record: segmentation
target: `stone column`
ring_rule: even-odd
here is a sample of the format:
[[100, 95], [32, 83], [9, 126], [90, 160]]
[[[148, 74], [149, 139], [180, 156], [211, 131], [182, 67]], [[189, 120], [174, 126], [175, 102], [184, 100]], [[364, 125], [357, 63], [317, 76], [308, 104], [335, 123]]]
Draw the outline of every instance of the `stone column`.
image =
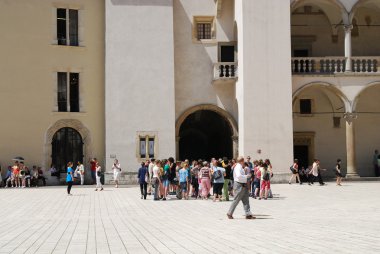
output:
[[237, 136], [232, 136], [231, 139], [232, 139], [233, 149], [233, 154], [232, 152], [233, 158], [237, 158], [239, 155], [238, 149], [239, 145], [239, 137]]
[[347, 162], [347, 172], [346, 177], [359, 177], [358, 173], [357, 172], [356, 163], [355, 140], [354, 121], [357, 117], [357, 115], [352, 113], [345, 113], [344, 117], [346, 121], [346, 142]]
[[351, 72], [352, 70], [351, 62], [352, 52], [351, 37], [351, 33], [353, 26], [351, 25], [346, 25], [344, 26], [345, 36], [345, 48], [346, 66], [346, 72]]

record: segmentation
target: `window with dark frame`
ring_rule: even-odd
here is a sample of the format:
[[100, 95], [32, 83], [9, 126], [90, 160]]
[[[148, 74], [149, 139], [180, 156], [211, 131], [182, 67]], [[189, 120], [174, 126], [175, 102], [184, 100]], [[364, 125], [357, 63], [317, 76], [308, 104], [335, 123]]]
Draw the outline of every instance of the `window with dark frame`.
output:
[[58, 84], [57, 92], [58, 110], [60, 112], [67, 112], [67, 73], [63, 72], [58, 72], [57, 76]]
[[79, 73], [70, 73], [70, 112], [79, 112]]
[[138, 156], [142, 159], [145, 159], [154, 158], [155, 152], [155, 137], [153, 136], [139, 136], [139, 152]]
[[70, 112], [80, 112], [79, 99], [79, 73], [75, 73], [57, 72], [57, 96], [58, 112], [68, 112], [68, 107], [70, 110]]
[[69, 32], [70, 46], [77, 46], [79, 45], [78, 34], [78, 10], [70, 9], [69, 12]]
[[57, 11], [57, 35], [58, 45], [66, 45], [67, 43], [66, 23], [66, 9], [58, 8]]
[[312, 112], [312, 104], [311, 99], [300, 99], [300, 114], [311, 114]]
[[[58, 45], [62, 45], [79, 46], [78, 25], [78, 10], [72, 9], [58, 8], [57, 11], [57, 39]], [[68, 32], [67, 30], [68, 27]]]
[[212, 24], [210, 23], [197, 23], [197, 39], [200, 40], [207, 39], [211, 39], [212, 33]]

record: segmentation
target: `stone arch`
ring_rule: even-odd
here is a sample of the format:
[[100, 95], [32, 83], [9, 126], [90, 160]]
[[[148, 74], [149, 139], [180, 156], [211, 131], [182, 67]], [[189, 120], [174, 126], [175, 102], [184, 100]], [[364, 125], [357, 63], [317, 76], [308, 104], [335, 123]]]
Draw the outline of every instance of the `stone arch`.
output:
[[[337, 34], [340, 22], [344, 22], [343, 23], [342, 25], [346, 25], [350, 24], [349, 19], [349, 14], [346, 8], [340, 0], [318, 0], [320, 1], [312, 0], [292, 0], [291, 5], [291, 10], [292, 12], [303, 5], [309, 4], [320, 7], [321, 8], [328, 19], [331, 25], [335, 24], [335, 26], [331, 26], [332, 34], [335, 35]], [[337, 16], [337, 12], [341, 14]], [[329, 8], [329, 7], [333, 7], [334, 8]]]
[[61, 119], [56, 122], [48, 128], [46, 132], [44, 146], [44, 164], [46, 169], [49, 168], [52, 161], [51, 154], [52, 156], [52, 141], [55, 133], [59, 130], [63, 128], [72, 128], [79, 132], [82, 138], [84, 150], [84, 163], [89, 160], [92, 156], [92, 145], [91, 134], [88, 128], [82, 124], [79, 120], [73, 119]]
[[376, 82], [369, 83], [369, 84], [365, 86], [359, 91], [355, 97], [355, 98], [352, 105], [352, 112], [356, 112], [358, 103], [359, 103], [360, 97], [364, 91], [374, 86], [376, 86], [380, 85], [380, 81], [376, 81]]
[[325, 82], [310, 82], [312, 83], [308, 83], [298, 88], [298, 89], [293, 92], [293, 99], [292, 104], [293, 102], [293, 105], [296, 100], [298, 95], [304, 90], [310, 87], [321, 87], [330, 91], [334, 94], [338, 96], [338, 97], [343, 103], [345, 107], [345, 112], [352, 112], [352, 106], [351, 108], [352, 103], [351, 102], [347, 97], [339, 88], [332, 84]]
[[215, 105], [211, 104], [203, 104], [195, 106], [194, 106], [184, 111], [178, 118], [176, 122], [175, 130], [176, 138], [176, 157], [179, 158], [179, 147], [180, 129], [182, 124], [183, 124], [187, 117], [194, 113], [198, 111], [206, 110], [207, 111], [212, 111], [216, 113], [226, 120], [232, 132], [232, 137], [231, 137], [233, 145], [233, 155], [235, 158], [238, 154], [238, 127], [237, 123], [231, 114], [225, 110]]
[[358, 9], [363, 6], [366, 5], [374, 6], [375, 8], [380, 9], [380, 2], [377, 0], [358, 0], [352, 8], [349, 14], [349, 19], [350, 23], [352, 22], [356, 14]]

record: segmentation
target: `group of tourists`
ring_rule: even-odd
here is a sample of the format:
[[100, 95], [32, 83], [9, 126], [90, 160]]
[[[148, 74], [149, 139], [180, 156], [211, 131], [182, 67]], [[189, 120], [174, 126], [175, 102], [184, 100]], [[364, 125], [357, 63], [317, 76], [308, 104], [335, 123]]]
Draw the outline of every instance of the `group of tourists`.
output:
[[[201, 160], [195, 160], [190, 163], [189, 160], [175, 162], [171, 156], [169, 159], [159, 160], [152, 159], [142, 163], [138, 173], [141, 195], [141, 199], [146, 199], [148, 195], [153, 195], [155, 201], [161, 200], [164, 201], [168, 199], [173, 195], [180, 199], [186, 200], [190, 198], [206, 200], [211, 199], [215, 202], [224, 200], [229, 201], [230, 197], [235, 195], [233, 190], [234, 180], [234, 169], [239, 164], [237, 160], [233, 159], [232, 160], [211, 158], [210, 162]], [[272, 166], [269, 159], [251, 162], [251, 158], [247, 157], [243, 162], [243, 169], [245, 174], [250, 176], [246, 183], [250, 196], [261, 199], [266, 199], [273, 196], [270, 190], [270, 180], [273, 175]]]
[[[73, 169], [74, 165], [73, 162], [68, 162], [67, 165], [66, 179], [67, 187], [67, 194], [71, 196], [71, 190], [72, 186], [76, 179], [80, 179], [80, 184], [84, 186], [84, 182], [85, 170], [83, 165], [79, 160], [75, 169], [76, 170]], [[101, 182], [102, 172], [101, 166], [96, 158], [92, 158], [89, 162], [91, 166], [91, 177], [93, 181], [93, 184], [96, 184], [95, 191], [104, 191], [103, 186]], [[115, 164], [117, 161], [116, 159]], [[118, 185], [115, 186], [118, 187]], [[121, 172], [121, 167], [120, 170]]]
[[1, 184], [6, 188], [10, 187], [15, 188], [23, 188], [30, 187], [35, 186], [33, 187], [37, 187], [40, 180], [45, 187], [46, 185], [46, 179], [41, 168], [42, 167], [32, 166], [32, 169], [30, 169], [25, 164], [23, 161], [15, 161], [13, 166], [8, 166], [7, 170], [3, 178], [0, 173], [0, 180]]
[[[301, 185], [305, 182], [312, 186], [317, 179], [318, 181], [321, 186], [325, 185], [325, 184], [322, 178], [322, 171], [326, 171], [326, 169], [322, 169], [320, 166], [320, 160], [315, 158], [313, 164], [310, 168], [308, 167], [305, 169], [303, 166], [300, 170], [299, 168], [299, 164], [298, 159], [295, 159], [293, 165], [289, 168], [292, 173], [292, 174], [289, 180], [289, 184], [291, 184], [293, 179], [295, 179], [297, 184], [298, 183]], [[337, 186], [341, 186], [341, 184], [343, 176], [341, 170], [341, 159], [337, 159], [337, 161], [334, 169], [336, 177], [336, 182]]]

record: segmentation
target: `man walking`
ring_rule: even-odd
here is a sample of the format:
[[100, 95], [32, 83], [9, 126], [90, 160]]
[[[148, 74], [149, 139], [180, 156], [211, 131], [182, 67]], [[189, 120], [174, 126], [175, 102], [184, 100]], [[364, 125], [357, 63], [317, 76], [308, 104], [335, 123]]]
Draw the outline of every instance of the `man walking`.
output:
[[236, 166], [234, 167], [233, 171], [234, 185], [234, 189], [235, 197], [227, 214], [228, 219], [233, 219], [233, 214], [239, 202], [242, 201], [244, 208], [245, 213], [246, 215], [246, 219], [255, 219], [250, 210], [249, 197], [249, 193], [247, 183], [247, 178], [248, 180], [251, 176], [252, 175], [246, 173], [244, 169], [244, 157], [238, 157]]

